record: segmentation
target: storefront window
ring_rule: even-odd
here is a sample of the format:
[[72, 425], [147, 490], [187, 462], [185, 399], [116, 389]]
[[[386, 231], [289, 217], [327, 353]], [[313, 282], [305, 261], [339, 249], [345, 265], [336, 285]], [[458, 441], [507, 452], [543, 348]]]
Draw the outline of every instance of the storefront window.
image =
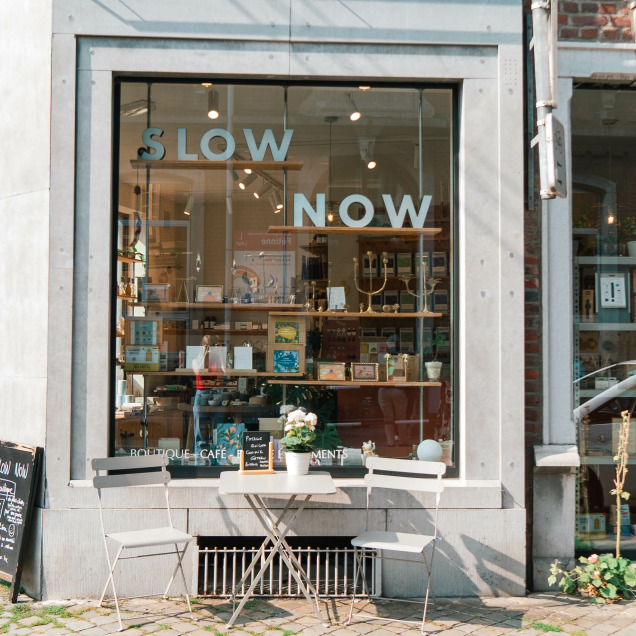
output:
[[[581, 88], [575, 91], [572, 103], [572, 197], [574, 308], [574, 416], [578, 426], [581, 461], [578, 494], [578, 548], [584, 551], [613, 551], [617, 531], [623, 535], [622, 551], [636, 551], [631, 534], [630, 502], [624, 502], [621, 527], [616, 526], [616, 497], [612, 495], [621, 413], [626, 410], [633, 413], [636, 402], [636, 249], [636, 206], [634, 202], [636, 155], [636, 128], [632, 119], [636, 108], [636, 91], [614, 89], [596, 90]], [[636, 437], [632, 426], [627, 451], [636, 458]], [[636, 485], [632, 472], [628, 472], [625, 490], [632, 493]]]
[[164, 452], [170, 455], [174, 475], [214, 474], [218, 466], [236, 466], [242, 431], [269, 431], [273, 440], [275, 465], [282, 465], [280, 410], [283, 405], [302, 406], [319, 417], [314, 465], [337, 472], [362, 470], [365, 450], [384, 456], [409, 457], [423, 440], [436, 440], [447, 463], [453, 467], [458, 447], [453, 422], [453, 217], [453, 92], [452, 88], [274, 85], [124, 81], [118, 84], [119, 110], [118, 199], [116, 209], [116, 357], [112, 442], [114, 454]]

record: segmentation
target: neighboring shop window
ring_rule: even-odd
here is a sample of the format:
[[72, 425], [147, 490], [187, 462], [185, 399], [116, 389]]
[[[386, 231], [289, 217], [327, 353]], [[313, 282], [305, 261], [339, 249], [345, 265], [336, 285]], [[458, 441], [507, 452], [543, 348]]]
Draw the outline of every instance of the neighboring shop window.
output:
[[116, 353], [113, 444], [115, 454], [168, 452], [174, 475], [213, 474], [219, 466], [236, 466], [242, 431], [269, 431], [274, 441], [274, 465], [282, 465], [280, 407], [301, 406], [319, 418], [313, 465], [336, 471], [362, 470], [365, 453], [399, 457], [413, 456], [422, 441], [431, 439], [419, 451], [453, 465], [458, 449], [453, 415], [454, 215], [453, 135], [454, 91], [449, 88], [358, 86], [297, 86], [121, 81], [119, 88], [119, 199], [117, 203], [116, 312]]
[[[633, 412], [636, 405], [636, 255], [636, 131], [632, 117], [636, 109], [636, 91], [610, 88], [604, 90], [580, 88], [575, 90], [572, 102], [572, 208], [574, 307], [574, 417], [578, 427], [581, 467], [578, 474], [578, 516], [577, 547], [588, 555], [590, 551], [613, 550], [617, 531], [625, 538], [620, 547], [632, 558], [636, 557], [635, 540], [631, 538], [635, 512], [628, 501], [623, 502], [620, 529], [616, 524], [616, 498], [609, 492], [614, 488], [615, 466], [622, 410]], [[636, 455], [636, 438], [632, 425], [627, 450], [632, 464]], [[632, 493], [635, 487], [634, 473], [629, 471], [624, 489]]]

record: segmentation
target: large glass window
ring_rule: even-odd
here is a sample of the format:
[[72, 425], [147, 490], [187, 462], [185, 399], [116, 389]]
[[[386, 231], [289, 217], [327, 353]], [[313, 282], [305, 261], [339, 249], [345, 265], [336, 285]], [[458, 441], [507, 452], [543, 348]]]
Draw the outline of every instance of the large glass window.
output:
[[282, 465], [280, 407], [301, 406], [319, 417], [313, 465], [354, 474], [363, 470], [365, 452], [394, 457], [410, 457], [424, 439], [436, 441], [427, 448], [453, 466], [458, 447], [453, 424], [453, 134], [454, 92], [451, 88], [226, 84], [126, 80], [118, 84], [119, 142], [116, 236], [115, 370], [112, 441], [114, 454], [168, 452], [174, 474], [214, 474], [218, 466], [236, 466], [242, 431], [269, 431], [273, 440], [275, 465]]
[[[572, 196], [574, 311], [574, 415], [578, 426], [581, 463], [578, 486], [578, 547], [584, 551], [613, 551], [617, 531], [624, 537], [623, 548], [632, 559], [636, 556], [636, 539], [631, 538], [635, 513], [629, 501], [624, 501], [620, 529], [616, 523], [616, 497], [609, 492], [614, 488], [616, 454], [618, 449], [621, 413], [626, 410], [633, 413], [636, 402], [636, 240], [636, 150], [636, 91], [611, 88], [600, 90], [580, 88], [574, 92], [572, 103]], [[636, 456], [636, 437], [632, 423], [628, 447], [630, 465]], [[627, 473], [625, 491], [634, 492], [634, 472]]]

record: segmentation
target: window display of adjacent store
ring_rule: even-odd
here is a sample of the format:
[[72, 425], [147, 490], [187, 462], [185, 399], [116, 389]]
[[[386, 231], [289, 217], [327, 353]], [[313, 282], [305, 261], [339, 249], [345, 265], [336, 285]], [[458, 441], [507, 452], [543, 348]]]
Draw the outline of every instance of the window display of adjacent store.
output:
[[454, 291], [453, 200], [454, 89], [434, 87], [265, 85], [123, 80], [116, 86], [119, 110], [116, 221], [114, 347], [116, 356], [111, 443], [113, 454], [169, 453], [174, 476], [213, 475], [219, 466], [238, 466], [242, 431], [267, 431], [273, 440], [274, 465], [283, 466], [281, 409], [301, 406], [318, 417], [313, 466], [337, 472], [361, 471], [366, 452], [391, 457], [411, 457], [424, 439], [437, 442], [424, 446], [453, 468], [458, 449], [453, 416], [453, 297]]
[[[622, 505], [620, 524], [616, 525], [616, 497], [610, 494], [616, 474], [615, 469], [623, 411], [633, 412], [636, 405], [636, 265], [636, 171], [636, 92], [632, 90], [595, 90], [582, 87], [575, 91], [572, 101], [573, 245], [574, 317], [574, 415], [578, 426], [581, 467], [579, 472], [577, 537], [579, 549], [613, 551], [617, 531], [622, 535], [622, 551], [633, 551], [632, 558], [636, 555], [636, 538], [633, 531], [636, 523], [636, 509], [626, 500]], [[632, 423], [627, 449], [631, 465], [636, 459], [636, 437]], [[624, 487], [627, 492], [635, 491], [634, 473], [630, 470]]]

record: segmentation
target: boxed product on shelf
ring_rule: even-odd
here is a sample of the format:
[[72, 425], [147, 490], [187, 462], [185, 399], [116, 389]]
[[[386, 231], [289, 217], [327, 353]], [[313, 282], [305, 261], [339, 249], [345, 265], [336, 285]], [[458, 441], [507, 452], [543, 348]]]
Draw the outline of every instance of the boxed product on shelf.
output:
[[404, 289], [400, 293], [400, 302], [399, 300], [400, 307], [399, 311], [402, 313], [410, 313], [415, 311], [415, 297]]
[[578, 533], [595, 534], [606, 534], [606, 517], [604, 513], [580, 513], [577, 517]]
[[[627, 538], [631, 536], [631, 525], [620, 525], [620, 534], [621, 538]], [[610, 537], [617, 537], [617, 528], [615, 525], [611, 525], [608, 533]]]
[[445, 252], [432, 252], [432, 274], [437, 275], [448, 276], [448, 254]]
[[[630, 525], [630, 513], [629, 504], [622, 504], [620, 507], [621, 514], [620, 525]], [[609, 520], [612, 525], [616, 525], [616, 505], [612, 505], [610, 508], [610, 513]]]
[[408, 275], [412, 274], [412, 253], [408, 252], [403, 253], [396, 253], [396, 273], [399, 277], [399, 275]]

